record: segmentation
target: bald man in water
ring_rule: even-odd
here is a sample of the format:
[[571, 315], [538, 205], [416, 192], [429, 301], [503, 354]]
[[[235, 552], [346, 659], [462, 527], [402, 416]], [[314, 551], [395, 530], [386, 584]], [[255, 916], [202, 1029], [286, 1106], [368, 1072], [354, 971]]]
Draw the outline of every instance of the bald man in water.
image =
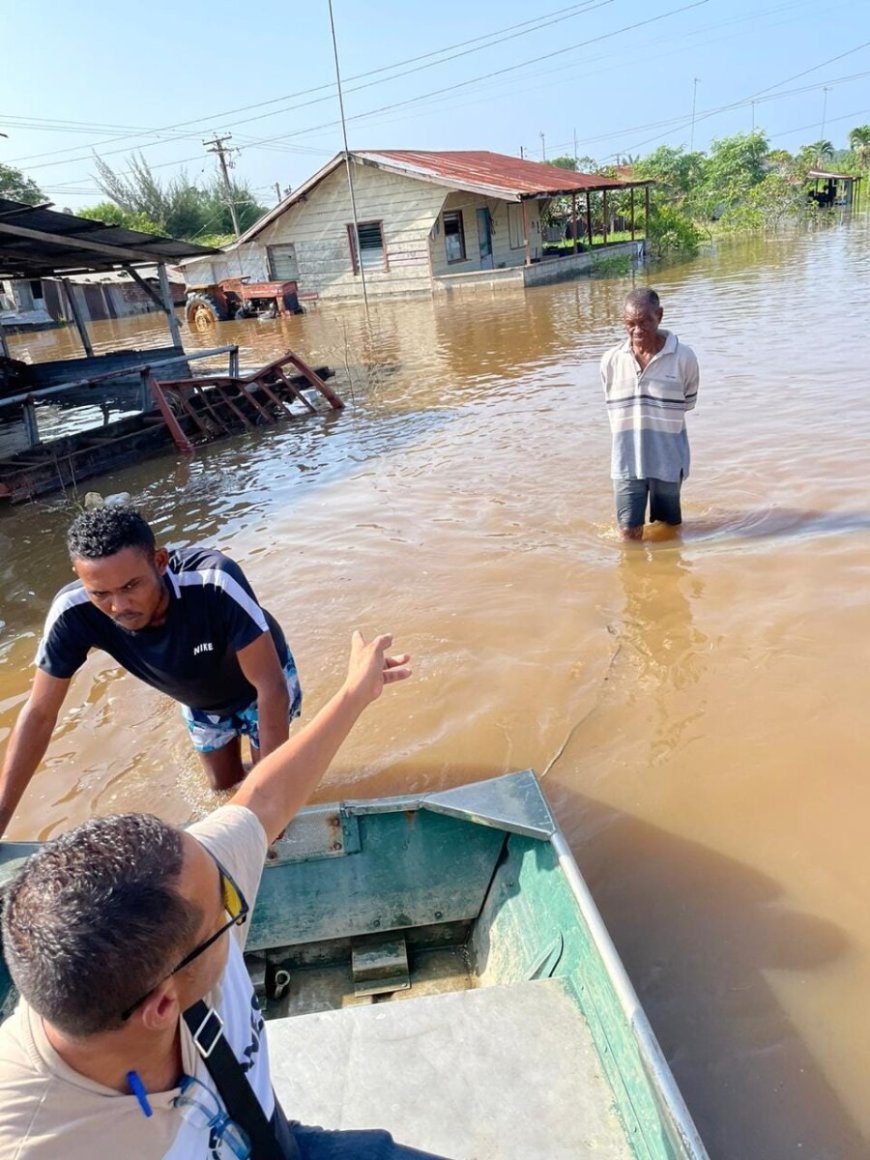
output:
[[689, 473], [690, 455], [684, 414], [695, 407], [699, 384], [698, 364], [694, 352], [671, 332], [661, 328], [663, 312], [657, 292], [651, 289], [635, 289], [625, 297], [623, 320], [628, 339], [604, 353], [600, 369], [612, 434], [611, 472], [619, 527], [623, 540], [641, 540], [649, 502], [649, 520], [677, 527], [682, 523], [681, 488]]

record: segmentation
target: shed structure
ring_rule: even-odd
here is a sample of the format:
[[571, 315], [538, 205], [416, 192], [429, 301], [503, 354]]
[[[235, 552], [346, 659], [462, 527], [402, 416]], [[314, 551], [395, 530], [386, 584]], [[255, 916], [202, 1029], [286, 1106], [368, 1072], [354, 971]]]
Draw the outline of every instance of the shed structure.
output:
[[[24, 359], [14, 359], [0, 320], [0, 458], [41, 443], [37, 408], [51, 402], [63, 408], [99, 406], [104, 421], [111, 410], [144, 411], [153, 405], [146, 385], [144, 367], [160, 367], [179, 376], [189, 375], [189, 357], [184, 353], [166, 266], [185, 258], [210, 254], [213, 250], [192, 243], [147, 234], [56, 211], [45, 205], [35, 206], [0, 198], [0, 280], [46, 286], [49, 280], [68, 309], [66, 317], [75, 323], [82, 347], [82, 357], [30, 364]], [[147, 351], [127, 349], [96, 354], [87, 325], [88, 317], [69, 281], [73, 276], [123, 270], [166, 315], [170, 343]], [[156, 287], [138, 273], [143, 264], [156, 274]]]

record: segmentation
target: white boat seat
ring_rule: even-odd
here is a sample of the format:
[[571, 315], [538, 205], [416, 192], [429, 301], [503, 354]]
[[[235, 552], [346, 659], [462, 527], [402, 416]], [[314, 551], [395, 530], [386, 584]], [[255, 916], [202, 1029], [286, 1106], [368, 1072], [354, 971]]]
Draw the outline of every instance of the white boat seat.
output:
[[303, 1123], [332, 1128], [388, 1128], [398, 1142], [456, 1160], [629, 1160], [633, 1157], [584, 1018], [557, 978], [425, 996], [415, 999], [334, 1010], [269, 1021], [267, 1027], [273, 1082], [287, 1116]]

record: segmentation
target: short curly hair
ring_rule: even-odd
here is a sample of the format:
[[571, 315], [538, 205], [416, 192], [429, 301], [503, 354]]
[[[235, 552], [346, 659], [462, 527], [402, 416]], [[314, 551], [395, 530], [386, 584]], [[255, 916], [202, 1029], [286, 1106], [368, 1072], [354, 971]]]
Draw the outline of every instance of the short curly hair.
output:
[[95, 560], [107, 558], [128, 547], [138, 548], [149, 555], [155, 551], [156, 540], [152, 529], [139, 512], [132, 508], [121, 506], [103, 506], [80, 514], [71, 525], [67, 534], [67, 547], [72, 560], [80, 559]]

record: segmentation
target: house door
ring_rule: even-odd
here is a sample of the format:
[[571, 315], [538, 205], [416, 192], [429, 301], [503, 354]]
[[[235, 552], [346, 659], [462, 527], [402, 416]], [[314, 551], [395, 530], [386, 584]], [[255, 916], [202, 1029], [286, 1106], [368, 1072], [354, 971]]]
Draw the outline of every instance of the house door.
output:
[[478, 208], [476, 212], [478, 229], [480, 265], [479, 269], [493, 269], [492, 239], [492, 226], [489, 208]]

